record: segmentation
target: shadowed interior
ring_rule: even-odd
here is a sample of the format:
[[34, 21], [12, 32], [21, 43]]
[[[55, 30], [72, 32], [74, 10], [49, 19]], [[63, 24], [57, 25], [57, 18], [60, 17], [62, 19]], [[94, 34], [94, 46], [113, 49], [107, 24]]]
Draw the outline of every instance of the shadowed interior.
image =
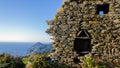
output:
[[103, 11], [104, 14], [107, 14], [109, 11], [109, 4], [105, 4], [101, 5], [97, 5], [96, 9], [97, 7], [97, 10], [96, 14], [99, 14], [101, 10], [102, 11]]

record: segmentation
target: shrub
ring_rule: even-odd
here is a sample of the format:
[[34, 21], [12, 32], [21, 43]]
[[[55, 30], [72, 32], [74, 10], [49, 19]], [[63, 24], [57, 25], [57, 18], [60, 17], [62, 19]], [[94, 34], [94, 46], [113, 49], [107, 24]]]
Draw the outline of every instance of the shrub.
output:
[[85, 57], [85, 60], [84, 58], [86, 65], [86, 66], [82, 68], [106, 68], [106, 66], [104, 65], [100, 65], [98, 64], [94, 65], [93, 63], [93, 59], [90, 57]]
[[15, 58], [9, 54], [5, 53], [1, 54], [0, 55], [0, 68], [24, 68], [25, 66], [21, 60], [21, 58], [17, 57]]
[[46, 57], [41, 57], [41, 55], [32, 55], [30, 58], [31, 61], [30, 61], [32, 64], [32, 68], [51, 68], [51, 65], [46, 61]]
[[92, 68], [93, 66], [93, 59], [90, 57], [85, 57], [85, 61], [86, 65], [87, 68]]
[[28, 64], [28, 57], [24, 57], [26, 58], [22, 58], [22, 61], [25, 65]]
[[18, 68], [25, 68], [25, 64], [23, 63], [22, 58], [21, 58], [17, 56], [14, 58], [15, 63], [15, 67]]
[[9, 55], [10, 54], [4, 53], [2, 54], [0, 54], [0, 68], [15, 68], [15, 63], [14, 58]]

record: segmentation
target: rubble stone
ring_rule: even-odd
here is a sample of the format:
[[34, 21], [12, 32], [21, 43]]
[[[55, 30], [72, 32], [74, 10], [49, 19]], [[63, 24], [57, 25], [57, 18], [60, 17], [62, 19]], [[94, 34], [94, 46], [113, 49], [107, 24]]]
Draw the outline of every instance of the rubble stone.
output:
[[[86, 56], [91, 56], [94, 61], [94, 64], [100, 63], [100, 62], [105, 65], [109, 68], [119, 68], [120, 66], [120, 0], [64, 0], [64, 2], [61, 8], [58, 12], [53, 20], [49, 21], [47, 21], [48, 25], [50, 25], [50, 27], [46, 32], [54, 37], [53, 40], [54, 40], [54, 44], [53, 44], [55, 51], [50, 55], [52, 60], [56, 62], [57, 61], [61, 63], [64, 63], [71, 66], [76, 68], [80, 68], [86, 65], [84, 60]], [[85, 30], [89, 33], [84, 32], [83, 36], [86, 36], [90, 38], [91, 42], [92, 43], [88, 46], [91, 46], [91, 51], [90, 51], [86, 54], [83, 55], [78, 53], [75, 49], [75, 40], [78, 36], [79, 32], [80, 33], [82, 34], [81, 30]], [[98, 14], [97, 11], [101, 12], [98, 10], [101, 9], [102, 9], [104, 13], [102, 14]], [[98, 9], [97, 9], [100, 5], [104, 6]], [[79, 49], [79, 46], [84, 46], [81, 41], [81, 45], [78, 46]], [[108, 4], [109, 6], [107, 7], [103, 5]], [[106, 10], [106, 8], [109, 8], [109, 10]], [[104, 12], [108, 11], [108, 13], [106, 13]], [[92, 37], [89, 37], [90, 36]], [[76, 58], [78, 59], [75, 59]]]

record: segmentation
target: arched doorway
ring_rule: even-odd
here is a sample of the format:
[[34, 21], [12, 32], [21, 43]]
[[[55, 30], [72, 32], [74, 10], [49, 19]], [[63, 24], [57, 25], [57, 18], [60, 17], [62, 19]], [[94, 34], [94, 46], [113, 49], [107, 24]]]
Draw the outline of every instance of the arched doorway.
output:
[[91, 37], [87, 30], [80, 30], [77, 35], [77, 36], [74, 41], [74, 49], [77, 53], [81, 55], [81, 56], [86, 54], [90, 52], [91, 50], [91, 46], [92, 48], [91, 43]]

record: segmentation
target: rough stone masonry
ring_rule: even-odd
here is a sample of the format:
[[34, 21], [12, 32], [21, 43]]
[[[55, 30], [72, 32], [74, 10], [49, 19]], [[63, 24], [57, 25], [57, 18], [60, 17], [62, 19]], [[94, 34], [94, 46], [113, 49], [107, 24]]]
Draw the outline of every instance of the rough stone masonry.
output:
[[64, 63], [72, 67], [82, 68], [82, 67], [86, 65], [85, 60], [86, 57], [90, 57], [94, 60], [94, 64], [102, 64], [107, 66], [107, 68], [120, 68], [120, 0], [64, 0], [64, 2], [62, 6], [57, 13], [54, 19], [50, 21], [47, 21], [48, 25], [50, 25], [50, 27], [46, 32], [51, 35], [54, 42], [53, 41], [54, 50], [51, 54], [51, 59], [55, 62]]

